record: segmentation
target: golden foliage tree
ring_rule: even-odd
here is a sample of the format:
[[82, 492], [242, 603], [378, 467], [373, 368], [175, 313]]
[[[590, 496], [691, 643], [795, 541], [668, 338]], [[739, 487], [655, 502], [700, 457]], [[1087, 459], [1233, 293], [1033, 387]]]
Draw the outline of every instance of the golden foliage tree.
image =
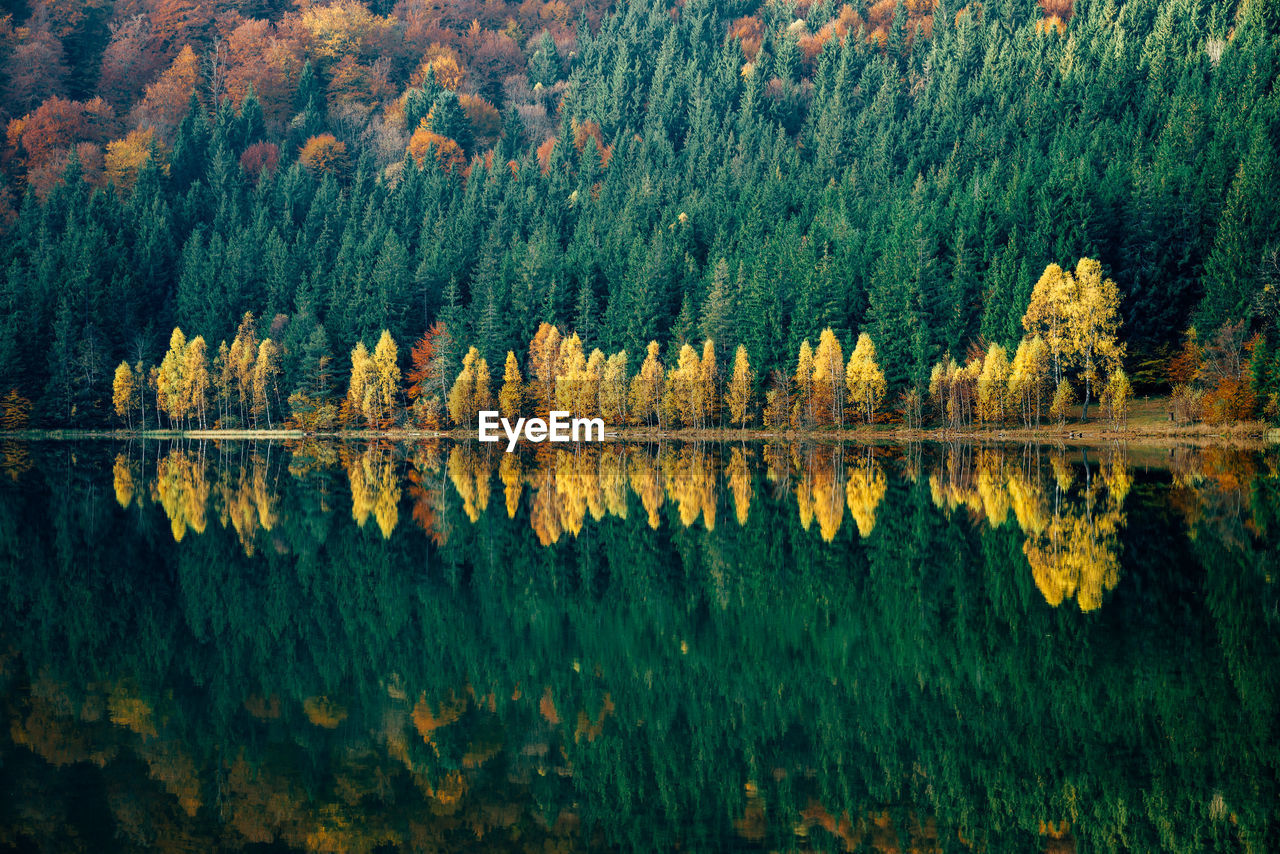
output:
[[209, 394], [211, 387], [207, 346], [203, 336], [196, 336], [186, 346], [183, 358], [183, 379], [182, 394], [186, 397], [188, 410], [196, 419], [201, 429], [205, 429], [207, 425], [206, 417]]
[[259, 350], [259, 343], [256, 332], [253, 313], [246, 312], [242, 317], [235, 337], [228, 351], [225, 369], [229, 372], [232, 386], [234, 385], [238, 407], [240, 424], [247, 424], [252, 410], [252, 393], [254, 368]]
[[733, 368], [726, 395], [726, 404], [729, 409], [731, 423], [743, 427], [751, 418], [751, 410], [755, 373], [750, 364], [746, 347], [740, 344], [735, 353]]
[[116, 368], [113, 379], [113, 405], [117, 416], [124, 420], [128, 429], [132, 429], [132, 417], [139, 391], [137, 378], [127, 361], [122, 361]]
[[348, 424], [357, 416], [366, 416], [365, 402], [371, 393], [372, 388], [376, 383], [376, 366], [363, 341], [358, 341], [351, 352], [351, 372], [347, 396], [343, 406], [343, 421]]
[[282, 371], [280, 349], [271, 338], [265, 338], [260, 343], [252, 374], [252, 410], [255, 424], [259, 426], [265, 421], [269, 430], [273, 428], [275, 420], [282, 414], [279, 393], [279, 381]]
[[845, 364], [842, 346], [829, 326], [823, 330], [813, 358], [812, 390], [813, 396], [812, 413], [816, 423], [843, 428], [845, 381]]
[[154, 128], [148, 128], [131, 131], [125, 138], [113, 141], [107, 144], [104, 162], [104, 177], [122, 191], [128, 191], [133, 187], [138, 175], [150, 160], [155, 139]]
[[1112, 372], [1119, 367], [1124, 354], [1124, 346], [1116, 340], [1120, 324], [1119, 309], [1120, 298], [1117, 285], [1111, 278], [1103, 278], [1101, 264], [1094, 259], [1082, 258], [1077, 265], [1074, 278], [1075, 288], [1075, 302], [1068, 316], [1068, 329], [1071, 341], [1071, 362], [1078, 366], [1084, 389], [1082, 418], [1087, 419], [1092, 390], [1097, 381], [1100, 367]]
[[7, 431], [21, 430], [27, 426], [31, 409], [31, 402], [18, 392], [17, 388], [10, 388], [0, 404], [0, 429]]
[[977, 415], [983, 423], [1002, 423], [1006, 417], [1010, 368], [1007, 352], [1003, 346], [993, 343], [989, 347], [982, 364], [982, 370], [977, 381]]
[[183, 362], [185, 355], [187, 340], [180, 328], [175, 328], [171, 335], [169, 348], [162, 360], [157, 377], [156, 389], [158, 406], [173, 423], [180, 423], [187, 413], [187, 402], [183, 396]]
[[1040, 336], [1025, 337], [1018, 345], [1010, 370], [1008, 380], [1008, 392], [1010, 405], [1017, 409], [1026, 427], [1038, 426], [1041, 420], [1043, 399], [1047, 388], [1050, 363], [1050, 355], [1048, 347]]
[[663, 424], [661, 408], [664, 370], [658, 355], [660, 347], [656, 341], [650, 341], [647, 347], [646, 356], [637, 375], [632, 379], [630, 390], [630, 403], [632, 420], [650, 427], [656, 417], [659, 427]]
[[1072, 348], [1070, 325], [1075, 299], [1075, 283], [1072, 274], [1054, 263], [1049, 264], [1033, 288], [1028, 307], [1022, 319], [1023, 328], [1030, 334], [1040, 336], [1049, 350], [1055, 386], [1060, 381]]
[[432, 131], [427, 127], [425, 118], [410, 139], [407, 151], [414, 159], [420, 169], [430, 156], [437, 167], [446, 172], [458, 172], [466, 167], [466, 159], [463, 150], [455, 140]]
[[504, 380], [498, 395], [498, 405], [502, 416], [513, 421], [520, 417], [523, 410], [524, 386], [517, 360], [513, 352], [508, 349], [504, 370]]
[[598, 398], [600, 415], [607, 423], [620, 425], [626, 422], [628, 414], [627, 386], [628, 358], [626, 351], [622, 350], [609, 356], [606, 361], [600, 385]]
[[720, 383], [715, 344], [710, 338], [704, 341], [700, 362], [698, 379], [701, 390], [704, 426], [709, 426], [715, 422], [720, 411], [719, 390]]
[[448, 412], [454, 424], [460, 426], [471, 423], [479, 411], [492, 409], [489, 370], [486, 362], [475, 347], [471, 347], [464, 358], [462, 368], [449, 393], [448, 400]]
[[797, 367], [792, 381], [795, 389], [795, 399], [791, 411], [791, 422], [794, 427], [806, 426], [812, 423], [814, 382], [814, 357], [812, 348], [807, 338], [802, 341], [797, 359]]
[[555, 325], [544, 323], [540, 324], [529, 346], [529, 370], [530, 378], [528, 392], [533, 414], [546, 416], [554, 406], [556, 378], [560, 357], [561, 333]]
[[381, 333], [373, 354], [375, 374], [371, 393], [366, 402], [366, 416], [371, 423], [376, 423], [380, 428], [385, 429], [393, 424], [399, 406], [401, 374], [398, 362], [398, 348], [389, 331], [384, 329]]
[[885, 376], [878, 364], [875, 345], [867, 333], [860, 333], [853, 352], [850, 356], [846, 370], [846, 384], [851, 401], [857, 409], [860, 418], [871, 424], [875, 422], [875, 411], [883, 400], [887, 388]]
[[1131, 402], [1132, 390], [1131, 384], [1123, 369], [1117, 367], [1111, 371], [1100, 397], [1100, 402], [1107, 418], [1114, 427], [1118, 428], [1123, 426], [1127, 420]]
[[577, 413], [577, 407], [584, 397], [582, 390], [587, 381], [587, 363], [581, 340], [576, 332], [561, 340], [555, 368], [554, 391], [555, 409]]
[[680, 350], [676, 368], [667, 372], [661, 406], [668, 423], [697, 428], [702, 426], [705, 410], [703, 391], [700, 381], [701, 360], [693, 347], [686, 343]]
[[331, 173], [339, 177], [346, 175], [350, 167], [346, 144], [338, 140], [333, 134], [325, 133], [310, 137], [302, 147], [299, 154], [299, 161], [313, 174]]
[[1076, 402], [1076, 396], [1074, 388], [1068, 379], [1064, 377], [1058, 384], [1054, 394], [1050, 408], [1050, 414], [1057, 422], [1060, 427], [1064, 425], [1072, 407]]

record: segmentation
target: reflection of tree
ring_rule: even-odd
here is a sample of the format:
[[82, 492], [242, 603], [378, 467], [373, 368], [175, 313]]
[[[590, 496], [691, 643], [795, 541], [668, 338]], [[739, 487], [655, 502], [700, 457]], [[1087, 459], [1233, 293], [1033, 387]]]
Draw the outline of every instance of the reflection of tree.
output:
[[409, 495], [413, 502], [412, 516], [415, 526], [426, 533], [437, 546], [443, 546], [449, 540], [449, 528], [445, 512], [445, 486], [441, 483], [443, 467], [439, 445], [434, 442], [424, 442], [414, 446], [410, 461], [411, 465], [407, 478], [409, 482]]
[[1037, 586], [1048, 603], [1055, 607], [1073, 596], [1083, 612], [1099, 608], [1104, 593], [1114, 588], [1119, 579], [1118, 533], [1125, 521], [1122, 508], [1131, 485], [1127, 462], [1119, 451], [1110, 453], [1105, 464], [1097, 470], [1084, 455], [1082, 484], [1077, 482], [1076, 467], [1060, 453], [1051, 458], [1046, 468], [1037, 451], [1016, 459], [1000, 449], [956, 446], [949, 449], [940, 468], [929, 477], [933, 504], [949, 512], [964, 506], [974, 519], [984, 519], [992, 529], [1003, 526], [1011, 513], [1026, 538], [1022, 547]]
[[204, 532], [207, 522], [206, 516], [210, 490], [205, 474], [205, 461], [202, 454], [192, 454], [182, 450], [174, 450], [159, 460], [152, 490], [152, 499], [160, 504], [170, 521], [174, 540], [180, 542], [188, 530], [199, 534]]
[[1118, 532], [1125, 520], [1122, 508], [1130, 484], [1122, 462], [1105, 466], [1100, 473], [1094, 473], [1085, 456], [1083, 485], [1072, 493], [1068, 477], [1057, 475], [1053, 481], [1054, 496], [1052, 516], [1046, 529], [1028, 538], [1023, 547], [1037, 586], [1049, 604], [1056, 607], [1065, 599], [1074, 596], [1080, 609], [1086, 612], [1095, 610], [1101, 605], [1104, 592], [1112, 590], [1118, 582], [1120, 574]]
[[665, 489], [668, 496], [676, 505], [681, 524], [688, 528], [701, 517], [704, 526], [709, 532], [715, 528], [717, 496], [717, 478], [713, 467], [712, 458], [705, 447], [699, 444], [690, 445], [686, 444], [677, 448], [667, 445], [658, 459], [663, 473]]
[[860, 537], [869, 537], [876, 524], [876, 512], [887, 491], [887, 479], [880, 465], [872, 459], [869, 452], [864, 457], [854, 462], [847, 472], [846, 498], [848, 507], [858, 529]]
[[362, 529], [372, 513], [385, 540], [390, 537], [398, 522], [398, 508], [401, 495], [394, 450], [373, 445], [358, 454], [350, 453], [344, 455], [344, 465], [347, 471], [352, 497], [352, 518]]
[[131, 459], [123, 453], [118, 453], [115, 458], [113, 469], [113, 484], [117, 503], [123, 508], [128, 508], [132, 503], [136, 493], [138, 474]]
[[752, 477], [745, 450], [735, 446], [731, 451], [730, 460], [725, 470], [725, 475], [734, 504], [736, 520], [740, 526], [745, 525], [749, 516], [750, 506], [754, 491], [752, 485]]
[[492, 475], [491, 458], [487, 452], [478, 450], [470, 445], [454, 445], [448, 453], [447, 470], [450, 480], [458, 494], [462, 498], [464, 513], [472, 523], [476, 522], [483, 511], [487, 510], [490, 493], [490, 483]]
[[270, 532], [278, 522], [279, 496], [273, 488], [269, 474], [270, 466], [270, 453], [255, 452], [251, 454], [248, 467], [243, 458], [234, 463], [228, 461], [219, 467], [216, 489], [220, 510], [220, 522], [224, 528], [230, 525], [236, 531], [246, 555], [254, 555], [256, 537], [259, 530]]

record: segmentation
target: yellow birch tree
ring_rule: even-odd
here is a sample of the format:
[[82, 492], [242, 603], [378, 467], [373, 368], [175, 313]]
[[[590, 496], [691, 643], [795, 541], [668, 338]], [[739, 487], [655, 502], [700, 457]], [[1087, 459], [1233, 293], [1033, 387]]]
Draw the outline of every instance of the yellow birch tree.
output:
[[366, 416], [370, 422], [383, 429], [390, 427], [393, 423], [400, 392], [401, 372], [398, 363], [398, 348], [389, 331], [384, 329], [381, 333], [373, 354], [374, 374], [373, 381], [366, 396]]
[[797, 367], [793, 380], [796, 392], [796, 397], [791, 415], [792, 425], [796, 427], [806, 426], [812, 422], [814, 359], [812, 348], [807, 338], [802, 341], [798, 356]]
[[344, 420], [349, 422], [357, 416], [365, 416], [366, 409], [365, 402], [371, 388], [376, 382], [376, 366], [363, 341], [358, 341], [351, 353], [351, 361], [352, 365], [347, 397], [344, 403]]
[[1022, 319], [1022, 325], [1027, 332], [1041, 337], [1049, 350], [1053, 371], [1053, 380], [1055, 385], [1063, 378], [1063, 370], [1072, 350], [1072, 336], [1070, 330], [1070, 319], [1075, 299], [1076, 288], [1074, 278], [1071, 273], [1053, 263], [1048, 265], [1033, 289], [1028, 307]]
[[1005, 420], [1010, 368], [1007, 353], [1003, 346], [992, 343], [984, 359], [977, 386], [978, 403], [977, 408], [979, 419], [984, 423], [1000, 423]]
[[611, 424], [623, 424], [627, 419], [627, 354], [624, 349], [608, 357], [600, 386], [598, 399], [600, 416]]
[[751, 419], [750, 412], [755, 375], [750, 364], [746, 347], [740, 344], [735, 353], [734, 363], [726, 397], [732, 423], [742, 427]]
[[1068, 316], [1071, 362], [1078, 366], [1084, 389], [1082, 419], [1087, 420], [1092, 390], [1098, 379], [1099, 368], [1104, 368], [1109, 372], [1117, 370], [1124, 355], [1124, 346], [1116, 340], [1120, 324], [1119, 309], [1120, 298], [1117, 285], [1112, 279], [1103, 278], [1101, 264], [1096, 260], [1082, 257], [1077, 265], [1074, 279], [1076, 287], [1076, 302]]
[[504, 369], [504, 381], [499, 393], [498, 399], [499, 409], [503, 417], [514, 421], [520, 417], [523, 407], [524, 387], [522, 378], [516, 358], [513, 352], [508, 349]]
[[878, 364], [875, 345], [867, 333], [860, 333], [854, 350], [849, 359], [846, 371], [846, 384], [851, 401], [868, 424], [874, 423], [876, 409], [882, 401], [887, 389], [885, 376]]
[[116, 368], [113, 379], [113, 403], [116, 414], [125, 421], [127, 429], [132, 429], [132, 415], [138, 393], [138, 387], [134, 373], [127, 361], [122, 361]]
[[814, 359], [812, 378], [812, 415], [817, 422], [839, 428], [843, 426], [845, 379], [845, 364], [842, 347], [829, 326], [822, 331]]
[[636, 423], [651, 425], [655, 416], [662, 427], [661, 398], [664, 374], [664, 370], [658, 355], [660, 347], [656, 341], [650, 341], [647, 347], [646, 356], [637, 375], [632, 380], [630, 390], [631, 414]]

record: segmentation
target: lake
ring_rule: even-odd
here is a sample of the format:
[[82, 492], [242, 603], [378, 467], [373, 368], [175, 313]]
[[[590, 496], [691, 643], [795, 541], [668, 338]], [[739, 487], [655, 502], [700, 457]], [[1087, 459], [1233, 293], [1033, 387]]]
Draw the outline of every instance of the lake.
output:
[[722, 444], [609, 445], [508, 454], [488, 444], [0, 442], [0, 695], [0, 847], [45, 851], [754, 850], [1059, 852], [1280, 850], [1280, 478], [1280, 453], [1223, 449], [948, 445]]

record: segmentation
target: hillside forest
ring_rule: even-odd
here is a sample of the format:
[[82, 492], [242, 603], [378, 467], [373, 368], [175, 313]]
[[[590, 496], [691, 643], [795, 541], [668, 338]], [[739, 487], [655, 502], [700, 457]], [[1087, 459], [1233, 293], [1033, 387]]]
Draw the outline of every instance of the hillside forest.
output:
[[446, 427], [471, 424], [479, 407], [519, 414], [562, 408], [649, 427], [838, 427], [864, 422], [1033, 425], [1097, 412], [1120, 424], [1132, 392], [1167, 394], [1176, 421], [1276, 419], [1280, 378], [1280, 92], [1279, 0], [972, 0], [618, 2], [587, 0], [334, 0], [16, 0], [0, 16], [0, 110], [7, 129], [0, 160], [0, 427]]

